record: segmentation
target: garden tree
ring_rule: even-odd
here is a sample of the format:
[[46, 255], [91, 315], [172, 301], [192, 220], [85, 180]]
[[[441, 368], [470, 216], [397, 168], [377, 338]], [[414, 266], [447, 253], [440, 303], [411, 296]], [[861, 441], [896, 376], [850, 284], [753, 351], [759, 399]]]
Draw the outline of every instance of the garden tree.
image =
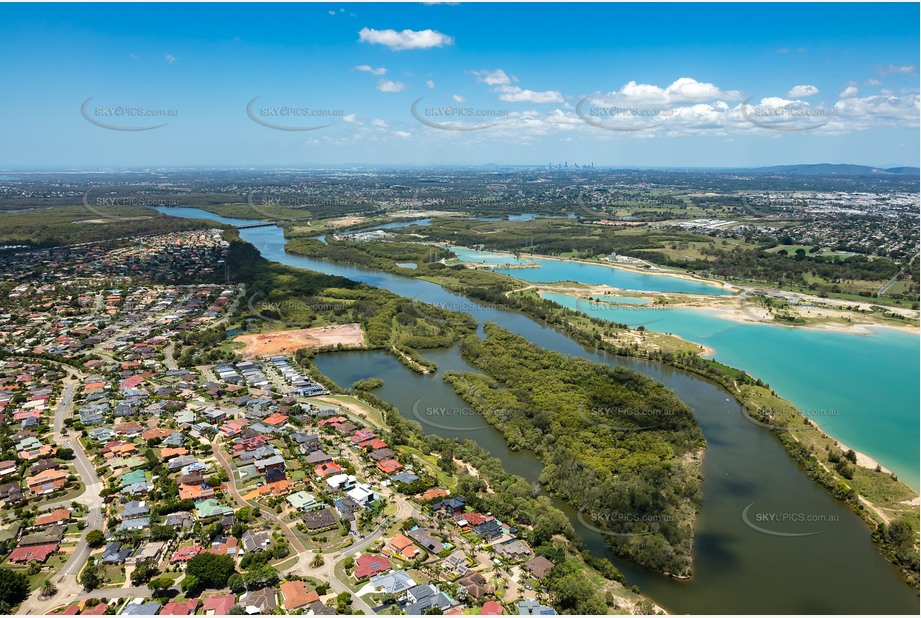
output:
[[208, 527], [204, 532], [208, 542], [213, 541], [217, 537], [224, 534], [225, 530], [223, 524], [219, 522], [215, 522]]
[[275, 544], [271, 551], [272, 557], [274, 559], [280, 559], [288, 556], [290, 552], [289, 546], [285, 541], [280, 541]]
[[148, 582], [148, 587], [157, 595], [168, 589], [173, 585], [174, 581], [172, 578], [163, 576], [164, 577], [158, 577]]
[[103, 581], [102, 572], [102, 563], [92, 564], [93, 565], [88, 564], [81, 573], [79, 578], [79, 582], [84, 588], [86, 590], [90, 591], [98, 588]]
[[160, 571], [155, 560], [151, 558], [147, 558], [135, 564], [136, 566], [131, 576], [132, 585], [139, 586], [148, 582], [154, 577], [160, 573]]
[[228, 578], [227, 582], [227, 586], [231, 592], [235, 593], [239, 593], [246, 589], [243, 576], [238, 573], [234, 573]]
[[94, 529], [89, 531], [86, 537], [86, 541], [89, 547], [93, 548], [97, 548], [102, 546], [105, 542], [105, 537], [103, 532], [99, 530]]
[[231, 575], [235, 573], [235, 563], [233, 557], [226, 555], [220, 555], [208, 553], [200, 553], [188, 561], [186, 569], [187, 574], [195, 577], [201, 587], [218, 589], [226, 586]]
[[198, 590], [200, 586], [200, 583], [197, 577], [193, 575], [186, 574], [186, 576], [182, 579], [180, 583], [180, 587], [183, 592], [193, 592]]
[[278, 583], [279, 579], [278, 571], [274, 568], [270, 566], [265, 566], [246, 572], [243, 576], [243, 580], [246, 588], [253, 590], [269, 586], [273, 586]]
[[336, 600], [336, 611], [340, 614], [353, 613], [350, 606], [352, 602], [351, 594], [346, 591], [337, 595]]
[[437, 605], [432, 605], [424, 611], [424, 615], [443, 615], [443, 610]]
[[310, 564], [311, 568], [317, 568], [325, 564], [325, 560], [323, 555], [319, 553], [315, 555]]
[[9, 569], [4, 568], [0, 570], [0, 612], [5, 613], [10, 613], [10, 610], [23, 601], [29, 595], [29, 582], [28, 578], [25, 574]]
[[244, 607], [238, 604], [234, 604], [228, 612], [228, 615], [247, 615], [248, 613]]
[[259, 552], [253, 552], [245, 553], [240, 562], [240, 567], [245, 570], [254, 569], [260, 567], [268, 562], [268, 552], [263, 551]]
[[150, 531], [150, 541], [161, 541], [171, 540], [177, 537], [176, 529], [172, 526], [160, 525], [152, 525]]

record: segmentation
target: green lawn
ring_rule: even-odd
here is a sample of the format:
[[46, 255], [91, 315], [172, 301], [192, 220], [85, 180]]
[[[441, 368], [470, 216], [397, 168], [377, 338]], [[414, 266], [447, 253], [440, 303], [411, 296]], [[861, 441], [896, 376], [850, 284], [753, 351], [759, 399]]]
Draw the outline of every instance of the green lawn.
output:
[[121, 586], [126, 580], [125, 568], [121, 565], [106, 565], [104, 568], [104, 576], [107, 582], [106, 587]]

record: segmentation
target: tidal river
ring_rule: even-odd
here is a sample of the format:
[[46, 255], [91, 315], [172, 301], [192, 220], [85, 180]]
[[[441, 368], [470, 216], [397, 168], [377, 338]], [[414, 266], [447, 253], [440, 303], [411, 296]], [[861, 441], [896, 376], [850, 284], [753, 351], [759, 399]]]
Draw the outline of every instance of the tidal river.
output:
[[[917, 614], [918, 597], [871, 544], [866, 524], [805, 476], [768, 431], [745, 420], [739, 405], [717, 386], [694, 375], [646, 361], [613, 357], [582, 347], [561, 333], [518, 313], [485, 306], [430, 283], [352, 266], [332, 263], [286, 254], [282, 230], [274, 226], [241, 230], [241, 237], [255, 246], [268, 259], [296, 267], [349, 278], [450, 309], [466, 311], [482, 322], [493, 322], [545, 348], [635, 370], [665, 383], [692, 408], [708, 442], [703, 468], [703, 503], [695, 526], [694, 578], [680, 582], [651, 573], [607, 552], [602, 535], [587, 528], [572, 509], [564, 509], [591, 552], [608, 556], [632, 583], [671, 613], [878, 613]], [[358, 378], [381, 377], [385, 382], [378, 395], [397, 406], [403, 415], [419, 421], [418, 411], [434, 406], [460, 410], [466, 406], [441, 380], [442, 371], [467, 368], [456, 348], [426, 353], [440, 365], [435, 375], [418, 376], [385, 354], [377, 352], [347, 352], [319, 355], [319, 368], [345, 387]], [[542, 464], [529, 453], [511, 453], [497, 433], [472, 415], [457, 415], [423, 423], [426, 432], [475, 440], [502, 460], [508, 470], [536, 482]], [[197, 209], [163, 208], [164, 214], [221, 221], [234, 226], [253, 222], [221, 218]]]

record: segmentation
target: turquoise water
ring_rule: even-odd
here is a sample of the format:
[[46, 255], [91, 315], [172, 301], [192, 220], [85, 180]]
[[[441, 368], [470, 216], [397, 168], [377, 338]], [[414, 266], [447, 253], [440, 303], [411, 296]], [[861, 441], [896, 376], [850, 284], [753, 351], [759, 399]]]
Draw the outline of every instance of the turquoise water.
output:
[[778, 394], [793, 403], [837, 440], [876, 459], [917, 491], [919, 487], [919, 410], [921, 406], [918, 387], [920, 340], [917, 336], [885, 328], [875, 329], [868, 335], [737, 322], [719, 317], [718, 310], [690, 309], [635, 309], [582, 300], [567, 295], [546, 293], [543, 298], [597, 317], [634, 326], [643, 324], [648, 330], [671, 333], [712, 348], [716, 359], [768, 382]]
[[574, 281], [586, 284], [601, 285], [605, 284], [617, 288], [630, 290], [715, 295], [728, 295], [732, 292], [713, 284], [665, 275], [651, 275], [604, 265], [538, 258], [532, 258], [516, 260], [514, 256], [509, 254], [481, 252], [469, 249], [452, 247], [451, 250], [458, 254], [461, 259], [473, 262], [486, 262], [492, 264], [508, 264], [537, 263], [541, 268], [522, 268], [510, 269], [496, 268], [496, 272], [515, 277], [526, 281], [552, 283], [563, 281]]
[[[531, 260], [516, 258], [514, 255], [505, 253], [495, 253], [483, 251], [479, 251], [462, 247], [452, 247], [448, 247], [460, 260], [478, 263], [484, 263], [492, 265], [523, 264], [529, 264]], [[513, 269], [516, 274], [525, 270], [537, 270], [535, 269]]]

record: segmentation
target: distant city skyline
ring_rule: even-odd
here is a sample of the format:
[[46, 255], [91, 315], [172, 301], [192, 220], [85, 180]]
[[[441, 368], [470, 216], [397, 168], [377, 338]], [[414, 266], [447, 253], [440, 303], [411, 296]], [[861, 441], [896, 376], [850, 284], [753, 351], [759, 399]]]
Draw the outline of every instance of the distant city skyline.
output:
[[599, 168], [742, 168], [792, 164], [841, 163], [886, 167], [919, 165], [919, 6], [915, 4], [533, 4], [420, 4], [0, 5], [0, 49], [5, 65], [0, 169], [55, 169], [203, 167], [434, 166], [579, 164]]

